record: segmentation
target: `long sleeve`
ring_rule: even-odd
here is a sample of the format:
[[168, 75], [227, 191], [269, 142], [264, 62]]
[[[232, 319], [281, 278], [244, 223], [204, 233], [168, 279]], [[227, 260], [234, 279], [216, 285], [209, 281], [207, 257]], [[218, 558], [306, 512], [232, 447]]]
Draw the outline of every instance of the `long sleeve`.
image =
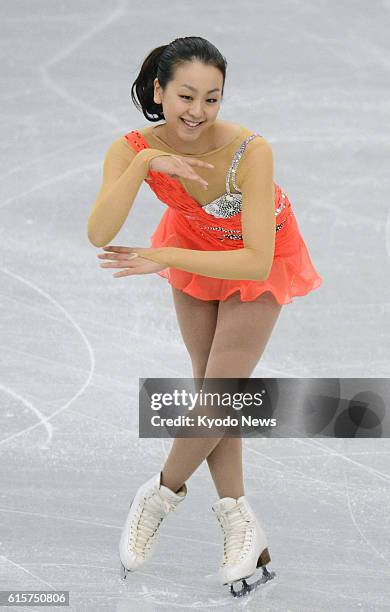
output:
[[242, 194], [242, 207], [241, 218], [244, 248], [231, 250], [211, 251], [195, 250], [172, 247], [165, 247], [154, 249], [142, 254], [142, 257], [167, 266], [215, 278], [245, 280], [265, 280], [269, 275], [273, 262], [275, 242], [275, 218], [273, 170], [273, 156], [271, 147], [265, 139], [254, 139], [248, 146], [240, 162], [236, 182]]
[[149, 148], [136, 153], [128, 144], [125, 139], [121, 137], [113, 142], [107, 152], [103, 166], [103, 180], [88, 220], [88, 238], [93, 245], [99, 247], [106, 245], [117, 235], [128, 215], [142, 182], [148, 175], [150, 161], [157, 156], [170, 154], [159, 149]]

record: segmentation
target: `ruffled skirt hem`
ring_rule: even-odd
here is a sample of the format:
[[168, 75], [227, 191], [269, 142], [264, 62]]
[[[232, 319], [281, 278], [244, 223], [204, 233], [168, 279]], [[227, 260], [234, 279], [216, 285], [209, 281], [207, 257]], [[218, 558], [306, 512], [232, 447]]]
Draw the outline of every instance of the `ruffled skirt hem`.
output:
[[[271, 292], [277, 302], [281, 305], [292, 303], [293, 298], [304, 296], [322, 285], [323, 279], [318, 274], [313, 265], [305, 243], [300, 233], [294, 213], [289, 218], [285, 228], [278, 234], [273, 264], [268, 278], [264, 281], [219, 279], [168, 267], [156, 273], [167, 280], [175, 288], [200, 300], [211, 300], [226, 301], [233, 293], [240, 292], [240, 300], [244, 302], [253, 301], [265, 292]], [[158, 248], [168, 246], [176, 246], [190, 249], [209, 250], [208, 246], [203, 244], [197, 236], [189, 233], [185, 235], [181, 232], [169, 221], [171, 210], [164, 215], [151, 238], [152, 248]]]
[[183, 272], [169, 267], [156, 273], [168, 281], [171, 286], [191, 296], [201, 300], [211, 300], [226, 301], [233, 293], [240, 292], [240, 301], [247, 302], [256, 300], [260, 295], [266, 292], [271, 292], [277, 302], [281, 305], [292, 303], [294, 298], [304, 296], [322, 285], [323, 279], [317, 274], [308, 282], [294, 274], [295, 284], [290, 289], [278, 287], [269, 279], [264, 281], [230, 280], [221, 280], [218, 286], [207, 284], [206, 288], [203, 281], [198, 282], [200, 278], [219, 282], [219, 279], [201, 276], [196, 274], [185, 273], [192, 277], [187, 281], [176, 276], [174, 272]]

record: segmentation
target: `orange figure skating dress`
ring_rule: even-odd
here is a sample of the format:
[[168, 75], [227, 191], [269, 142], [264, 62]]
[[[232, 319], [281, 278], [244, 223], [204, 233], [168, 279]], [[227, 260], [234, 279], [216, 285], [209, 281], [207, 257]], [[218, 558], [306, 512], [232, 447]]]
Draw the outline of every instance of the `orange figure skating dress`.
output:
[[[188, 193], [181, 183], [165, 174], [150, 170], [145, 180], [160, 200], [166, 204], [167, 208], [151, 238], [152, 248], [171, 246], [206, 251], [243, 248], [241, 220], [241, 194], [230, 191], [230, 179], [235, 190], [239, 192], [235, 179], [238, 165], [248, 143], [261, 134], [252, 133], [237, 147], [226, 176], [226, 193], [218, 198], [203, 206]], [[289, 198], [280, 186], [275, 183], [275, 204], [276, 230], [274, 257], [270, 274], [266, 280], [235, 280], [214, 278], [169, 267], [157, 273], [164, 278], [174, 287], [192, 296], [202, 300], [224, 300], [239, 290], [241, 301], [254, 301], [262, 292], [271, 291], [279, 304], [291, 303], [294, 297], [303, 296], [320, 286], [322, 282], [311, 261], [309, 253], [301, 234]], [[140, 131], [134, 130], [123, 136], [136, 153], [150, 147]]]

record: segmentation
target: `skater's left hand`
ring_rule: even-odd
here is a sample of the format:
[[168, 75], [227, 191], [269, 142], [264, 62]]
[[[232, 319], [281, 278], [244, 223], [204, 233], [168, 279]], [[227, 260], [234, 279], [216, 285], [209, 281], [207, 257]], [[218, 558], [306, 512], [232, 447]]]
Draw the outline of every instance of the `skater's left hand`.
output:
[[123, 271], [113, 274], [114, 277], [120, 277], [132, 275], [137, 275], [155, 273], [168, 267], [142, 257], [142, 253], [152, 253], [153, 249], [134, 247], [127, 247], [110, 245], [102, 248], [107, 253], [101, 253], [96, 256], [101, 259], [110, 260], [100, 264], [100, 267], [107, 268], [125, 268]]

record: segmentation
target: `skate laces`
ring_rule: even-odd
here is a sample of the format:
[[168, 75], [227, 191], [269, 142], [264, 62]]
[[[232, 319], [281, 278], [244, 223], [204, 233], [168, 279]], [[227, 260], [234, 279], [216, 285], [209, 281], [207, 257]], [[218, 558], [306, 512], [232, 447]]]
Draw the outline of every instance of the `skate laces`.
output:
[[231, 564], [237, 561], [247, 553], [250, 547], [252, 540], [251, 536], [253, 531], [253, 522], [243, 507], [238, 504], [222, 514], [217, 514], [218, 519], [222, 527], [224, 535], [224, 552], [222, 566]]
[[130, 527], [129, 543], [132, 547], [137, 555], [144, 556], [151, 545], [153, 538], [156, 534], [163, 520], [168, 513], [176, 509], [177, 505], [174, 501], [170, 500], [163, 496], [159, 490], [143, 500], [139, 507], [133, 522]]

